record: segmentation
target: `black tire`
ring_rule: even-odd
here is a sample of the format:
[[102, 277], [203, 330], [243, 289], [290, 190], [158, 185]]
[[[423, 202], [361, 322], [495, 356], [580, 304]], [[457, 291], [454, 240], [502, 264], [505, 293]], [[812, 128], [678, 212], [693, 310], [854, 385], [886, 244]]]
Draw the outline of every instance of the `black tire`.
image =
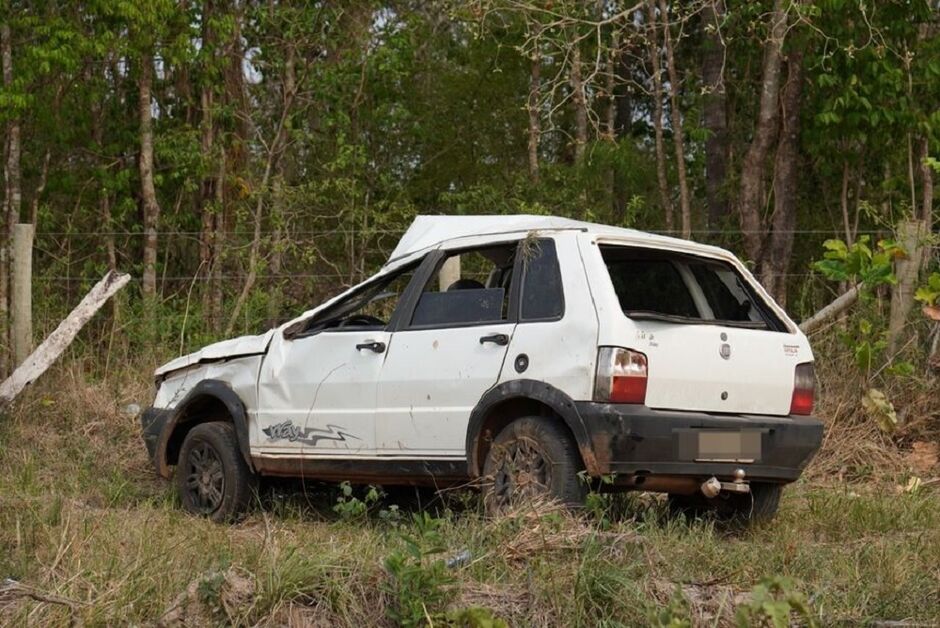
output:
[[201, 423], [190, 430], [183, 442], [176, 471], [177, 488], [183, 508], [190, 513], [207, 517], [216, 522], [233, 521], [247, 509], [258, 481], [241, 455], [233, 425], [225, 422]]
[[586, 486], [579, 476], [583, 466], [577, 447], [564, 428], [555, 420], [542, 417], [524, 417], [516, 420], [504, 428], [495, 438], [486, 456], [484, 467], [484, 504], [487, 512], [493, 514], [503, 511], [523, 501], [537, 499], [556, 500], [572, 508], [583, 505], [586, 494]]
[[699, 493], [692, 495], [683, 495], [669, 494], [667, 504], [671, 516], [684, 516], [690, 519], [699, 518], [711, 514], [721, 521], [751, 524], [771, 521], [777, 513], [784, 485], [758, 482], [752, 482], [748, 494], [723, 494], [709, 500]]
[[732, 495], [728, 501], [729, 518], [749, 523], [758, 523], [770, 521], [774, 518], [779, 508], [783, 485], [779, 484], [752, 482], [750, 486], [750, 494]]

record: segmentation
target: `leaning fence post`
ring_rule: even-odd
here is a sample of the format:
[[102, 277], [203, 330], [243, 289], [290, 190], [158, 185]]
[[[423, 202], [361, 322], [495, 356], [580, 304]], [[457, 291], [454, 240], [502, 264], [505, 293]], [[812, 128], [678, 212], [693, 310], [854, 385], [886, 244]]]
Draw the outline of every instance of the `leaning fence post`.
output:
[[13, 367], [15, 368], [22, 364], [32, 351], [32, 255], [34, 232], [34, 224], [17, 224], [13, 226], [12, 283], [11, 307], [12, 313], [12, 339]]
[[109, 271], [85, 296], [82, 300], [58, 326], [7, 379], [0, 383], [0, 412], [30, 383], [43, 374], [66, 349], [82, 328], [108, 299], [129, 282], [131, 276], [113, 271]]

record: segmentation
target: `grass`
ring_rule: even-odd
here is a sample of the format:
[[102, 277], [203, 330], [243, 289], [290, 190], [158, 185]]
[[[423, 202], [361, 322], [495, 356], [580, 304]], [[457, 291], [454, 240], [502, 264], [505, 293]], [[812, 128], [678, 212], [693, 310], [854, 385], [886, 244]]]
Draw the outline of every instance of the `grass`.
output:
[[[813, 619], [823, 625], [862, 624], [876, 620], [915, 620], [929, 624], [940, 619], [940, 496], [937, 492], [901, 493], [894, 488], [903, 478], [847, 484], [800, 481], [785, 492], [780, 514], [772, 524], [746, 531], [721, 529], [710, 523], [668, 519], [661, 498], [641, 494], [598, 497], [599, 508], [579, 518], [545, 505], [497, 520], [485, 520], [472, 493], [453, 493], [428, 514], [386, 500], [368, 501], [363, 490], [348, 498], [334, 486], [272, 485], [262, 492], [263, 505], [236, 526], [220, 526], [182, 514], [168, 485], [151, 472], [133, 415], [120, 411], [126, 403], [148, 401], [147, 378], [131, 370], [106, 382], [96, 381], [76, 362], [49, 373], [0, 424], [0, 581], [9, 577], [19, 584], [0, 585], [0, 625], [101, 625], [159, 623], [170, 625], [365, 625], [427, 622], [485, 626], [500, 618], [510, 625], [634, 626], [652, 624], [730, 625], [749, 605], [757, 586], [783, 586], [777, 598], [805, 599]], [[349, 507], [333, 510], [337, 502], [357, 499], [368, 502], [368, 513]], [[470, 557], [451, 569], [439, 562], [467, 550]], [[748, 622], [762, 622], [758, 612]]]

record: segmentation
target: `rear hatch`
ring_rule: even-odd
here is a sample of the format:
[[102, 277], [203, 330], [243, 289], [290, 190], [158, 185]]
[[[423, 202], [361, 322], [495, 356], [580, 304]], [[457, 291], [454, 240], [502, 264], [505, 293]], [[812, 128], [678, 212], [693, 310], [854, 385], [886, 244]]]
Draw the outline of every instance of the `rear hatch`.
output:
[[633, 247], [603, 245], [600, 249], [623, 312], [636, 326], [636, 336], [624, 345], [647, 355], [648, 364], [646, 405], [652, 408], [711, 412], [789, 415], [794, 383], [794, 369], [799, 351], [798, 341], [740, 272], [727, 262], [683, 253]]

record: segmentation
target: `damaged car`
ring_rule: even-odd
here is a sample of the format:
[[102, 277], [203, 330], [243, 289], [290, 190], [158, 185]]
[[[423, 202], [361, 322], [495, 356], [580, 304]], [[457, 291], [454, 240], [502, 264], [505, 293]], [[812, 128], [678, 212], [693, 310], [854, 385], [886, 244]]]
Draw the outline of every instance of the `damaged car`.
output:
[[806, 337], [733, 254], [723, 249], [659, 235], [553, 217], [507, 216], [419, 216], [375, 276], [267, 333], [215, 343], [156, 369], [156, 398], [141, 417], [144, 440], [159, 474], [175, 481], [184, 509], [221, 521], [234, 518], [249, 505], [258, 477], [279, 476], [388, 485], [454, 486], [476, 481], [488, 509], [497, 511], [522, 499], [547, 497], [577, 507], [594, 481], [608, 489], [663, 492], [674, 509], [764, 520], [775, 514], [783, 487], [797, 479], [822, 442], [822, 423], [812, 416], [814, 396], [813, 354]]

